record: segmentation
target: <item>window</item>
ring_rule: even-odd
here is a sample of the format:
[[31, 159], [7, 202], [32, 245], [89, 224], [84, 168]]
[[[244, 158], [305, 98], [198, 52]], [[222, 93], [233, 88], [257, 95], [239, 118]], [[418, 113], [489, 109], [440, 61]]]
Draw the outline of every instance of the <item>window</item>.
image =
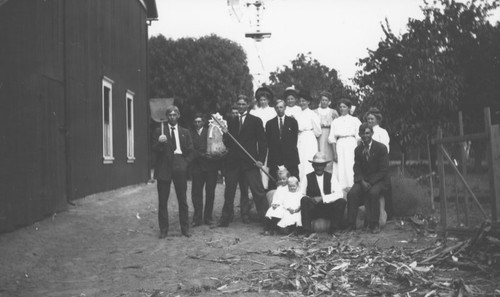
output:
[[127, 148], [127, 163], [133, 163], [135, 159], [134, 150], [134, 109], [133, 107], [134, 93], [128, 90], [127, 89], [126, 98], [126, 126]]
[[113, 145], [112, 112], [112, 85], [114, 82], [110, 79], [104, 76], [102, 83], [102, 106], [103, 114], [102, 112], [103, 128], [103, 164], [112, 164], [114, 160], [113, 153]]

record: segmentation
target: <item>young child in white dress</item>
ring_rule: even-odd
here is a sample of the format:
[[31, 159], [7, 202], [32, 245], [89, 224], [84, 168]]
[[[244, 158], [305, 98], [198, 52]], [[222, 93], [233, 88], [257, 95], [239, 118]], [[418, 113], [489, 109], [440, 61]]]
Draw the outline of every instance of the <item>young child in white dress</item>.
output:
[[263, 235], [273, 235], [278, 229], [277, 224], [282, 218], [286, 210], [282, 206], [283, 200], [285, 199], [288, 192], [288, 186], [287, 182], [290, 175], [289, 171], [283, 167], [278, 169], [277, 175], [278, 179], [277, 184], [277, 189], [271, 193], [272, 197], [269, 202], [270, 206], [266, 213], [265, 218], [264, 230]]
[[282, 203], [282, 206], [285, 211], [283, 216], [277, 224], [278, 227], [285, 229], [285, 233], [293, 232], [296, 227], [302, 227], [301, 218], [301, 214], [300, 210], [301, 200], [303, 196], [299, 188], [299, 182], [297, 178], [292, 176], [288, 178], [288, 190]]

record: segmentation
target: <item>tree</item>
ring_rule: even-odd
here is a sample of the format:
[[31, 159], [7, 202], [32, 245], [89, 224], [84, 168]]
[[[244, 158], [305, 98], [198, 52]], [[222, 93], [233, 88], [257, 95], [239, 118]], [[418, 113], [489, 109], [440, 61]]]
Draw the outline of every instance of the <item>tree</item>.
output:
[[241, 46], [227, 39], [212, 35], [197, 39], [189, 38], [182, 38], [177, 40], [167, 39], [162, 35], [149, 38], [149, 85], [151, 97], [175, 97], [175, 103], [181, 110], [184, 124], [190, 123], [192, 116], [195, 112], [212, 113], [219, 111], [224, 113], [239, 94], [251, 95], [253, 91], [252, 80], [247, 63], [247, 57]]
[[[456, 111], [465, 107], [464, 114], [472, 115], [473, 108], [466, 105], [482, 106], [495, 103], [486, 96], [481, 97], [485, 100], [480, 103], [478, 96], [471, 96], [471, 92], [477, 95], [479, 90], [474, 81], [478, 76], [488, 83], [479, 87], [490, 91], [500, 84], [491, 82], [499, 80], [498, 71], [498, 59], [499, 51], [494, 29], [486, 20], [487, 12], [497, 6], [490, 3], [475, 1], [465, 4], [446, 0], [434, 1], [434, 6], [427, 5], [423, 8], [424, 20], [410, 20], [407, 26], [408, 32], [399, 37], [392, 33], [387, 22], [382, 28], [386, 38], [380, 42], [376, 50], [370, 51], [367, 58], [361, 59], [359, 63], [363, 68], [358, 74], [355, 81], [365, 96], [363, 103], [363, 110], [374, 105], [379, 107], [385, 115], [387, 127], [400, 144], [403, 154], [408, 146], [416, 146], [423, 142], [428, 135], [435, 135], [435, 128], [439, 125], [450, 131], [456, 130]], [[498, 87], [491, 94], [500, 95]], [[478, 60], [485, 60], [481, 64]]]
[[294, 86], [297, 88], [303, 88], [310, 91], [313, 98], [318, 98], [320, 92], [324, 91], [328, 91], [332, 93], [334, 99], [347, 98], [352, 99], [354, 103], [358, 102], [354, 92], [351, 88], [344, 86], [342, 82], [338, 79], [338, 75], [336, 69], [329, 69], [327, 66], [320, 64], [318, 60], [312, 58], [310, 52], [306, 55], [302, 53], [297, 55], [296, 59], [291, 61], [291, 67], [285, 65], [281, 68], [271, 73], [269, 78], [271, 82], [270, 87], [275, 94], [282, 94], [287, 87]]

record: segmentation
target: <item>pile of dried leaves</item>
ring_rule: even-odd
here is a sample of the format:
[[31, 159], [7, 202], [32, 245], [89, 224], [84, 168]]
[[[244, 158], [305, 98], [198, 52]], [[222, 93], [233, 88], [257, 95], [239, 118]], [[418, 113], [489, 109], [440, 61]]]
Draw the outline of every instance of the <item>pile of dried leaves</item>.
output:
[[278, 267], [265, 271], [257, 271], [249, 277], [254, 285], [265, 290], [277, 290], [283, 292], [295, 292], [301, 295], [328, 295], [332, 294], [358, 296], [386, 295], [390, 296], [412, 292], [418, 292], [437, 290], [441, 286], [448, 286], [444, 284], [434, 286], [434, 282], [429, 280], [433, 275], [433, 266], [419, 266], [410, 253], [400, 248], [393, 248], [382, 250], [375, 247], [353, 246], [339, 241], [335, 246], [324, 248], [306, 247], [280, 250], [269, 252], [273, 255], [288, 257], [294, 261], [287, 267]]
[[[264, 270], [260, 269], [250, 272], [247, 279], [250, 283], [251, 290], [266, 290], [280, 292], [287, 295], [308, 296], [328, 295], [353, 296], [479, 296], [500, 294], [500, 285], [497, 285], [500, 269], [499, 238], [491, 235], [495, 233], [490, 225], [484, 225], [473, 238], [448, 246], [444, 245], [417, 250], [399, 247], [380, 249], [375, 246], [356, 246], [340, 241], [334, 245], [326, 247], [318, 247], [318, 241], [307, 240], [301, 248], [281, 249], [269, 252], [270, 255], [290, 258], [292, 263], [288, 265], [280, 265]], [[462, 267], [483, 273], [460, 274]]]
[[427, 251], [433, 254], [421, 262], [424, 263], [429, 263], [447, 265], [459, 268], [465, 270], [481, 271], [487, 274], [496, 275], [500, 274], [500, 225], [485, 221], [482, 225], [472, 237], [447, 247], [433, 249], [432, 251]]

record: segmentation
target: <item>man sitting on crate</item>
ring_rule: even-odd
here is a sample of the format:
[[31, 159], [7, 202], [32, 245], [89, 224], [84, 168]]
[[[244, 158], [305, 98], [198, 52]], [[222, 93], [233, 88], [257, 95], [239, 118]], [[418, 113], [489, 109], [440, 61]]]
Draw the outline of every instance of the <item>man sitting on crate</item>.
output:
[[362, 141], [355, 149], [354, 178], [354, 184], [347, 195], [347, 201], [348, 211], [347, 215], [348, 221], [348, 231], [355, 230], [358, 207], [364, 204], [367, 213], [368, 227], [372, 233], [380, 233], [379, 221], [380, 209], [379, 201], [383, 191], [389, 186], [389, 177], [388, 173], [389, 169], [388, 152], [385, 145], [372, 139], [373, 129], [367, 123], [363, 123], [359, 128], [359, 135]]
[[343, 192], [341, 187], [335, 176], [325, 171], [326, 165], [332, 160], [327, 160], [325, 153], [319, 152], [314, 155], [313, 160], [309, 160], [312, 164], [314, 171], [306, 175], [305, 181], [301, 181], [301, 186], [302, 190], [305, 195], [301, 200], [301, 212], [303, 233], [307, 236], [316, 231], [312, 225], [313, 221], [317, 219], [325, 219], [330, 223], [327, 231], [331, 234], [340, 229], [344, 214], [346, 202], [343, 196]]

